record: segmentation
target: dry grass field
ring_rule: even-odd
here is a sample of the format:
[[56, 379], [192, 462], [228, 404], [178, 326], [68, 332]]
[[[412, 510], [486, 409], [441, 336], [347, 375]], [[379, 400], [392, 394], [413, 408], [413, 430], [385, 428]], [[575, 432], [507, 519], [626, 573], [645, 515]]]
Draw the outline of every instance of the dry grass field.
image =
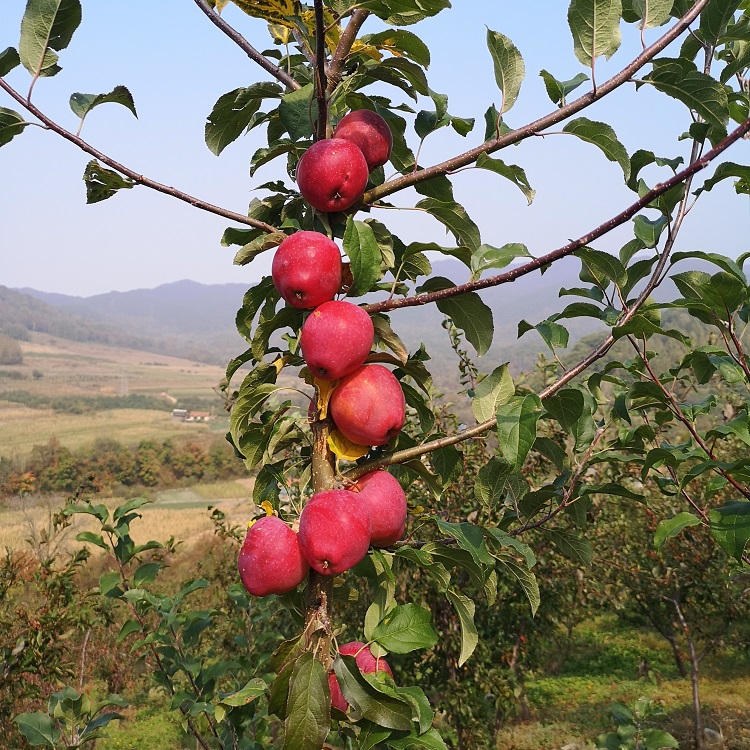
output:
[[[37, 336], [33, 342], [21, 342], [25, 364], [0, 369], [22, 375], [22, 380], [0, 375], [0, 456], [23, 459], [35, 444], [44, 444], [53, 436], [70, 449], [80, 448], [102, 437], [112, 438], [127, 445], [146, 439], [158, 440], [209, 431], [224, 434], [227, 424], [221, 400], [214, 390], [225, 374], [222, 368], [161, 355], [94, 344], [52, 339], [48, 336]], [[165, 411], [139, 409], [118, 409], [80, 414], [58, 413], [49, 408], [31, 408], [2, 399], [3, 391], [26, 390], [32, 397], [89, 399], [109, 396], [142, 395], [163, 399]], [[172, 419], [170, 409], [177, 399], [213, 400], [213, 411], [219, 418], [208, 424], [185, 424]]]
[[[254, 508], [252, 501], [252, 478], [199, 485], [188, 489], [178, 489], [156, 493], [153, 504], [146, 505], [140, 511], [144, 517], [133, 522], [132, 529], [134, 540], [140, 544], [150, 540], [165, 541], [171, 537], [190, 545], [203, 535], [212, 532], [213, 527], [209, 517], [208, 506], [218, 507], [225, 512], [230, 523], [244, 525], [253, 516]], [[0, 506], [0, 549], [25, 550], [41, 544], [45, 534], [49, 536], [52, 516], [64, 505], [64, 497], [47, 497], [29, 496], [22, 499], [17, 499]], [[82, 545], [74, 537], [82, 531], [98, 531], [95, 519], [88, 515], [80, 514], [73, 517], [73, 524], [55, 540], [56, 547], [46, 552], [68, 552]], [[116, 498], [92, 498], [92, 502], [105, 504], [111, 511], [125, 500]], [[88, 545], [93, 552], [104, 554], [94, 545]]]

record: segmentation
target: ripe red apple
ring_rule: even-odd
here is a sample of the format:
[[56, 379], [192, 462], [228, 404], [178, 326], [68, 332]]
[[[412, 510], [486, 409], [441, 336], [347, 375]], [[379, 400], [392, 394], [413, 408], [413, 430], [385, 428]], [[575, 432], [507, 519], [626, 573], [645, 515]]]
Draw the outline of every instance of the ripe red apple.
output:
[[327, 490], [314, 494], [308, 501], [300, 514], [299, 543], [302, 553], [312, 568], [323, 575], [332, 575], [342, 573], [360, 562], [366, 555], [370, 544], [371, 524], [369, 506], [359, 498], [356, 493], [346, 490]]
[[341, 287], [342, 275], [341, 253], [337, 245], [324, 234], [305, 230], [296, 232], [285, 239], [278, 247], [273, 258], [271, 273], [274, 285], [283, 299], [291, 305], [298, 308], [313, 308], [333, 299]]
[[391, 474], [384, 470], [376, 470], [361, 477], [356, 483], [355, 487], [359, 492], [359, 497], [369, 505], [371, 514], [372, 522], [371, 544], [376, 547], [389, 547], [401, 538], [404, 533], [407, 514], [407, 503], [405, 493], [397, 479]]
[[238, 569], [242, 583], [251, 595], [262, 597], [271, 594], [283, 594], [296, 588], [306, 576], [310, 568], [302, 554], [297, 534], [286, 523], [276, 516], [266, 516], [255, 522], [247, 532], [238, 557]]
[[[380, 671], [385, 671], [393, 678], [392, 670], [385, 660], [374, 656], [368, 646], [361, 642], [350, 642], [339, 647], [339, 654], [354, 656], [359, 669], [363, 674], [374, 673]], [[330, 671], [328, 677], [332, 706], [343, 712], [347, 710], [349, 704], [344, 697], [334, 672]]]
[[362, 366], [370, 352], [374, 339], [374, 329], [371, 319], [364, 309], [350, 302], [332, 300], [319, 306], [308, 316], [301, 330], [300, 343], [303, 357], [313, 375], [321, 380], [334, 380], [345, 376]]
[[333, 137], [348, 140], [357, 145], [363, 153], [370, 172], [377, 167], [385, 164], [390, 157], [393, 144], [393, 138], [392, 133], [387, 123], [380, 115], [373, 111], [364, 109], [353, 111], [344, 116], [334, 131]]
[[370, 364], [362, 367], [342, 379], [331, 395], [330, 406], [330, 413], [339, 431], [354, 444], [365, 446], [378, 446], [384, 444], [402, 429], [405, 419], [405, 401], [402, 389], [396, 377], [384, 366], [377, 364]]
[[339, 138], [331, 138], [315, 142], [303, 155], [299, 160], [296, 172], [296, 179], [300, 192], [305, 200], [316, 209], [323, 212], [334, 212], [346, 210], [361, 199], [366, 185], [369, 172], [367, 162], [359, 147], [350, 141]]

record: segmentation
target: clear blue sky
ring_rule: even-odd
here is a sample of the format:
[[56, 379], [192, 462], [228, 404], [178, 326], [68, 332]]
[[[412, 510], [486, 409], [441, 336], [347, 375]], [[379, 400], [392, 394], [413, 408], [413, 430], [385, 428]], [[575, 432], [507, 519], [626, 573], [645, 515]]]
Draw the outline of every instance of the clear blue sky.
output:
[[[258, 131], [239, 139], [217, 158], [204, 146], [204, 121], [219, 95], [267, 76], [186, 0], [83, 2], [84, 19], [69, 48], [61, 53], [62, 73], [36, 83], [34, 102], [69, 130], [78, 127], [67, 101], [72, 92], [105, 93], [120, 83], [132, 90], [139, 116], [137, 120], [122, 106], [103, 105], [88, 116], [82, 134], [92, 145], [149, 177], [238, 212], [244, 212], [256, 186], [280, 175], [274, 166], [263, 168], [253, 180], [248, 177], [249, 156], [266, 142]], [[0, 285], [87, 296], [110, 291], [152, 287], [185, 278], [207, 283], [249, 283], [268, 273], [270, 256], [243, 268], [232, 265], [233, 249], [218, 244], [227, 221], [141, 187], [121, 192], [107, 201], [87, 207], [82, 174], [89, 157], [55, 135], [38, 128], [30, 128], [0, 150], [3, 195], [0, 204]], [[544, 67], [562, 80], [585, 71], [575, 59], [566, 19], [567, 3], [559, 0], [520, 3], [507, 0], [454, 0], [454, 8], [414, 28], [432, 48], [433, 60], [428, 75], [432, 89], [448, 94], [451, 114], [478, 119], [476, 130], [464, 139], [448, 129], [427, 139], [419, 162], [429, 166], [482, 141], [484, 111], [499, 98], [485, 41], [486, 26], [510, 37], [524, 56], [528, 74], [518, 102], [506, 120], [516, 127], [553, 109], [537, 73]], [[525, 242], [533, 254], [543, 254], [588, 231], [633, 201], [618, 166], [607, 161], [597, 149], [566, 135], [532, 139], [501, 154], [503, 160], [523, 166], [538, 195], [531, 208], [512, 184], [482, 170], [468, 170], [454, 177], [456, 192], [490, 244]], [[610, 122], [629, 151], [647, 147], [663, 157], [686, 156], [686, 145], [676, 140], [690, 122], [685, 107], [629, 85], [585, 112], [586, 117]], [[686, 225], [678, 249], [703, 249], [734, 255], [750, 250], [750, 206], [746, 197], [736, 197], [728, 180], [701, 199]], [[422, 214], [405, 211], [375, 213], [404, 239], [449, 243], [441, 226]], [[0, 5], [0, 49], [17, 44], [25, 0], [4, 0]], [[608, 62], [597, 62], [597, 78], [601, 81], [624, 66], [640, 48], [640, 31], [623, 24], [624, 47]], [[270, 46], [265, 24], [228, 7], [224, 15], [259, 49]], [[628, 226], [597, 246], [614, 252], [632, 236]], [[17, 68], [7, 78], [21, 92], [28, 90], [29, 74]], [[729, 158], [747, 164], [750, 142], [737, 143]], [[406, 191], [391, 198], [399, 206], [413, 205], [415, 195]], [[1, 91], [0, 106], [21, 109]], [[654, 40], [661, 30], [649, 30], [646, 41]], [[364, 30], [378, 30], [374, 18]], [[429, 99], [419, 107], [433, 108]]]

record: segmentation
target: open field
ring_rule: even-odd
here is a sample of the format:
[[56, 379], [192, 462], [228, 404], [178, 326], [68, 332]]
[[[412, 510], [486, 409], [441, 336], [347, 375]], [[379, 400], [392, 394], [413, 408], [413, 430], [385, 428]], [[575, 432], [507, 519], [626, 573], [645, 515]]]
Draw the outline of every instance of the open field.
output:
[[[133, 523], [132, 530], [135, 541], [140, 544], [150, 540], [165, 541], [172, 536], [189, 544], [213, 530], [207, 509], [210, 504], [226, 512], [228, 523], [244, 524], [252, 517], [254, 507], [252, 503], [252, 478], [239, 480], [210, 483], [187, 489], [176, 489], [154, 494], [154, 504], [143, 507], [148, 521], [140, 519]], [[14, 550], [28, 549], [27, 539], [38, 537], [48, 530], [51, 516], [64, 505], [64, 497], [48, 498], [28, 497], [23, 500], [15, 500], [0, 507], [0, 550], [8, 547]], [[87, 515], [75, 515], [71, 527], [65, 530], [60, 547], [60, 552], [68, 552], [82, 545], [74, 537], [82, 531], [98, 531], [95, 519]], [[94, 504], [104, 503], [111, 511], [125, 501], [117, 498], [97, 499]], [[88, 545], [93, 552], [101, 552], [95, 545]]]
[[[54, 436], [64, 446], [74, 450], [103, 437], [112, 438], [125, 445], [134, 444], [144, 439], [162, 439], [211, 432], [222, 434], [228, 429], [222, 402], [214, 389], [225, 374], [222, 368], [170, 357], [103, 345], [52, 339], [48, 336], [37, 336], [33, 342], [21, 342], [25, 364], [1, 368], [4, 373], [16, 373], [18, 379], [0, 375], [0, 456], [23, 460], [34, 444], [44, 444]], [[1, 398], [6, 391], [22, 391], [37, 399], [80, 399], [85, 406], [87, 399], [129, 396], [147, 396], [163, 402], [163, 409], [113, 409], [76, 414], [55, 412], [51, 407], [33, 408]], [[212, 403], [211, 409], [218, 418], [208, 424], [183, 424], [172, 419], [170, 412], [176, 402]]]

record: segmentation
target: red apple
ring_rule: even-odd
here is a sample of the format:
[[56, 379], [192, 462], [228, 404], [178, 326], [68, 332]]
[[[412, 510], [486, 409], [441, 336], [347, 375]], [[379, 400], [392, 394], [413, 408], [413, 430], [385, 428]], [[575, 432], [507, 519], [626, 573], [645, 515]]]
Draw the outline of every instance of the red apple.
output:
[[354, 444], [365, 446], [378, 446], [386, 443], [402, 429], [405, 419], [405, 399], [399, 382], [391, 372], [382, 365], [373, 364], [362, 367], [342, 379], [331, 395], [330, 404], [330, 413], [339, 431]]
[[356, 493], [346, 490], [327, 490], [314, 494], [308, 501], [300, 514], [299, 543], [302, 553], [312, 568], [323, 575], [332, 575], [342, 573], [360, 562], [366, 555], [370, 544], [371, 520], [368, 505], [360, 500]]
[[332, 300], [319, 306], [308, 316], [301, 330], [300, 343], [303, 357], [313, 375], [321, 380], [334, 380], [345, 376], [362, 366], [370, 352], [374, 339], [374, 327], [368, 314], [360, 307], [350, 302]]
[[357, 145], [348, 140], [337, 138], [316, 141], [300, 158], [296, 172], [296, 179], [300, 192], [305, 200], [314, 208], [323, 212], [334, 212], [346, 210], [361, 199], [367, 182], [369, 170], [366, 159]]
[[274, 285], [283, 299], [291, 305], [298, 308], [313, 308], [333, 299], [341, 287], [342, 275], [341, 253], [337, 245], [324, 234], [312, 231], [298, 231], [286, 238], [279, 246], [274, 255], [271, 272]]
[[297, 535], [286, 523], [276, 516], [266, 516], [255, 522], [247, 532], [238, 557], [238, 569], [242, 583], [251, 595], [262, 597], [271, 594], [283, 594], [296, 588], [306, 576], [310, 568], [302, 554]]
[[[339, 647], [339, 654], [355, 656], [356, 663], [361, 673], [365, 674], [386, 671], [392, 678], [393, 674], [391, 668], [383, 658], [375, 657], [368, 646], [361, 642], [350, 642]], [[347, 710], [349, 704], [344, 697], [334, 672], [330, 671], [328, 677], [332, 706], [343, 712]]]
[[384, 470], [376, 470], [361, 477], [356, 483], [355, 487], [359, 492], [359, 497], [368, 503], [370, 508], [372, 523], [371, 544], [376, 547], [389, 547], [401, 538], [404, 533], [407, 514], [407, 503], [405, 493], [397, 479], [391, 474]]
[[334, 131], [333, 137], [351, 141], [359, 147], [363, 154], [367, 163], [369, 171], [385, 164], [390, 157], [393, 144], [392, 133], [387, 123], [380, 115], [373, 111], [364, 109], [351, 112], [344, 116]]

